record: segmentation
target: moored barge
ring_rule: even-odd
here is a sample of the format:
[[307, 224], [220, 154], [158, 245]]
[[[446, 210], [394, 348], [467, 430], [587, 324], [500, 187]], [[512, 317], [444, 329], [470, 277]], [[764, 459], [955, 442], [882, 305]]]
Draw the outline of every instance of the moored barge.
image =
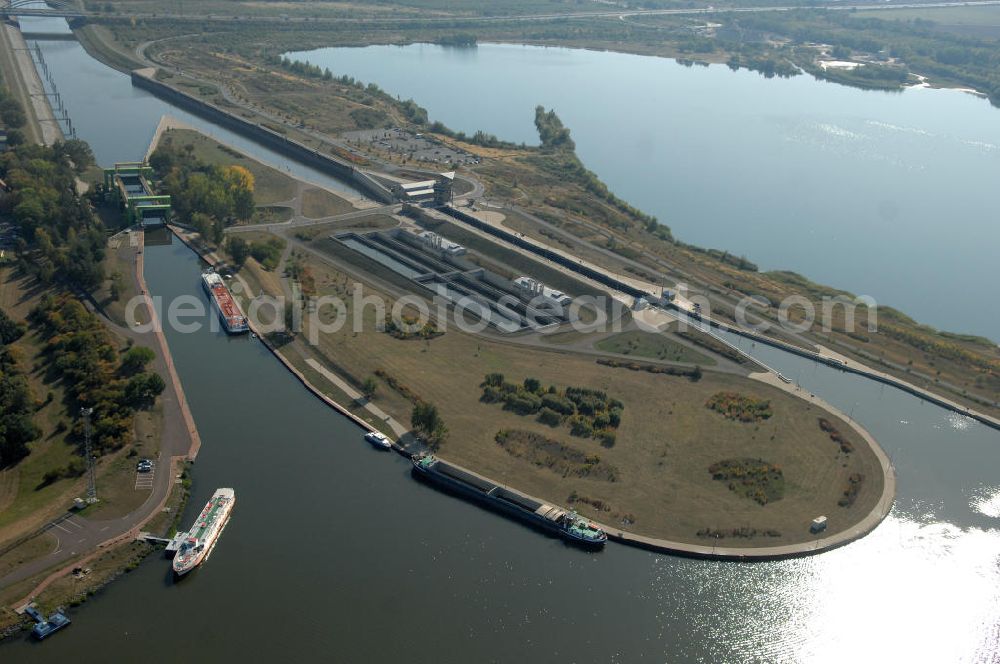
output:
[[225, 329], [230, 334], [242, 334], [249, 331], [249, 322], [223, 280], [222, 276], [210, 268], [202, 274], [203, 287], [213, 302]]
[[471, 498], [558, 536], [572, 543], [592, 548], [601, 548], [607, 542], [607, 535], [600, 527], [574, 512], [519, 494], [430, 455], [416, 457], [412, 459], [414, 473], [418, 476], [461, 495]]

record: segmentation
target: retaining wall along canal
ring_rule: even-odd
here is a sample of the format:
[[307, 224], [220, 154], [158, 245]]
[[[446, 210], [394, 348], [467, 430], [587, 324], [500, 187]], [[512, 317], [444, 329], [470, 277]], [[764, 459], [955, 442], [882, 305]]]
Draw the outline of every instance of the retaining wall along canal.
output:
[[176, 89], [152, 78], [147, 72], [153, 70], [136, 70], [129, 73], [133, 86], [143, 89], [175, 105], [198, 115], [225, 128], [245, 136], [279, 153], [322, 172], [355, 185], [364, 191], [375, 200], [388, 204], [396, 202], [391, 192], [369, 175], [354, 166], [331, 155], [325, 154], [285, 136], [278, 132], [235, 115], [215, 105]]

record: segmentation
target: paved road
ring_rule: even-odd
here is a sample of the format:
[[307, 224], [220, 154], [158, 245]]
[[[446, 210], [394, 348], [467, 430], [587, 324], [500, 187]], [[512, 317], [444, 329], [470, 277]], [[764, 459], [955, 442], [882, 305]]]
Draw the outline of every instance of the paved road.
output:
[[698, 15], [728, 13], [758, 13], [785, 12], [803, 9], [818, 9], [842, 11], [869, 10], [889, 11], [894, 9], [937, 8], [999, 5], [1000, 0], [982, 0], [970, 2], [891, 3], [868, 3], [737, 7], [706, 7], [659, 9], [625, 9], [515, 15], [483, 16], [352, 17], [348, 16], [263, 16], [173, 13], [136, 13], [127, 17], [123, 15], [108, 16], [98, 13], [86, 14], [91, 22], [113, 21], [118, 23], [125, 18], [131, 18], [148, 23], [158, 21], [189, 21], [201, 23], [231, 23], [344, 24], [434, 24], [457, 25], [521, 22], [529, 23], [600, 18], [617, 18], [639, 16], [682, 15]]

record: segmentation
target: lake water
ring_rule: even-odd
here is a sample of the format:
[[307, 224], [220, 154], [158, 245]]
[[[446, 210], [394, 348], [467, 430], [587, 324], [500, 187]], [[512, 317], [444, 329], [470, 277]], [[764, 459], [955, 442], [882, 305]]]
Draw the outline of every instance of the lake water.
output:
[[419, 44], [401, 47], [330, 48], [287, 55], [377, 85], [394, 95], [414, 99], [429, 110], [431, 118], [468, 133], [481, 129], [510, 141], [538, 143], [533, 121], [536, 105], [554, 108], [572, 132], [581, 159], [620, 196], [668, 224], [683, 241], [745, 255], [765, 269], [791, 269], [819, 282], [872, 296], [925, 322], [945, 329], [982, 334], [1000, 341], [1000, 320], [994, 286], [1000, 282], [1000, 226], [997, 222], [995, 193], [1000, 171], [1000, 112], [984, 100], [956, 91], [913, 89], [901, 94], [860, 90], [814, 80], [811, 76], [769, 80], [748, 70], [733, 72], [723, 65], [686, 67], [668, 59], [571, 49], [485, 44], [469, 50]]
[[[210, 661], [525, 662], [993, 662], [1000, 647], [1000, 433], [899, 392], [774, 349], [747, 346], [749, 351], [836, 405], [869, 428], [893, 459], [898, 475], [898, 498], [891, 516], [868, 537], [822, 556], [774, 563], [742, 564], [694, 561], [613, 545], [598, 554], [583, 552], [411, 480], [403, 459], [371, 450], [356, 427], [312, 397], [258, 344], [247, 338], [233, 339], [206, 330], [193, 334], [166, 333], [202, 439], [186, 524], [218, 486], [233, 486], [239, 496], [234, 516], [210, 561], [182, 583], [172, 584], [166, 561], [155, 556], [72, 614], [74, 625], [41, 645], [20, 638], [0, 648], [0, 662]], [[148, 129], [165, 107], [140, 90], [126, 94], [126, 78], [103, 69], [74, 44], [44, 43], [48, 63], [61, 79], [82, 79], [63, 93], [82, 137], [111, 160], [139, 156], [151, 130], [117, 133], [103, 127], [121, 114], [142, 116]], [[198, 258], [176, 243], [146, 248], [147, 281], [152, 294], [166, 298], [200, 293]], [[115, 116], [94, 104], [103, 96], [115, 98]], [[301, 167], [281, 160], [293, 173]], [[252, 154], [268, 155], [251, 144]]]

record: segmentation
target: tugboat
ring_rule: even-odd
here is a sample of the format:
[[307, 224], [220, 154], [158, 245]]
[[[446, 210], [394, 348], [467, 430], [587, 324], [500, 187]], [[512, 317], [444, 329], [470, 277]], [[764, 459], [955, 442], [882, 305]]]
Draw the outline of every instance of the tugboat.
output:
[[532, 525], [553, 533], [572, 543], [589, 548], [602, 548], [607, 540], [607, 535], [599, 526], [574, 512], [552, 505], [544, 503], [507, 489], [430, 455], [413, 457], [412, 462], [415, 475], [459, 494], [482, 502], [488, 506], [521, 519]]

